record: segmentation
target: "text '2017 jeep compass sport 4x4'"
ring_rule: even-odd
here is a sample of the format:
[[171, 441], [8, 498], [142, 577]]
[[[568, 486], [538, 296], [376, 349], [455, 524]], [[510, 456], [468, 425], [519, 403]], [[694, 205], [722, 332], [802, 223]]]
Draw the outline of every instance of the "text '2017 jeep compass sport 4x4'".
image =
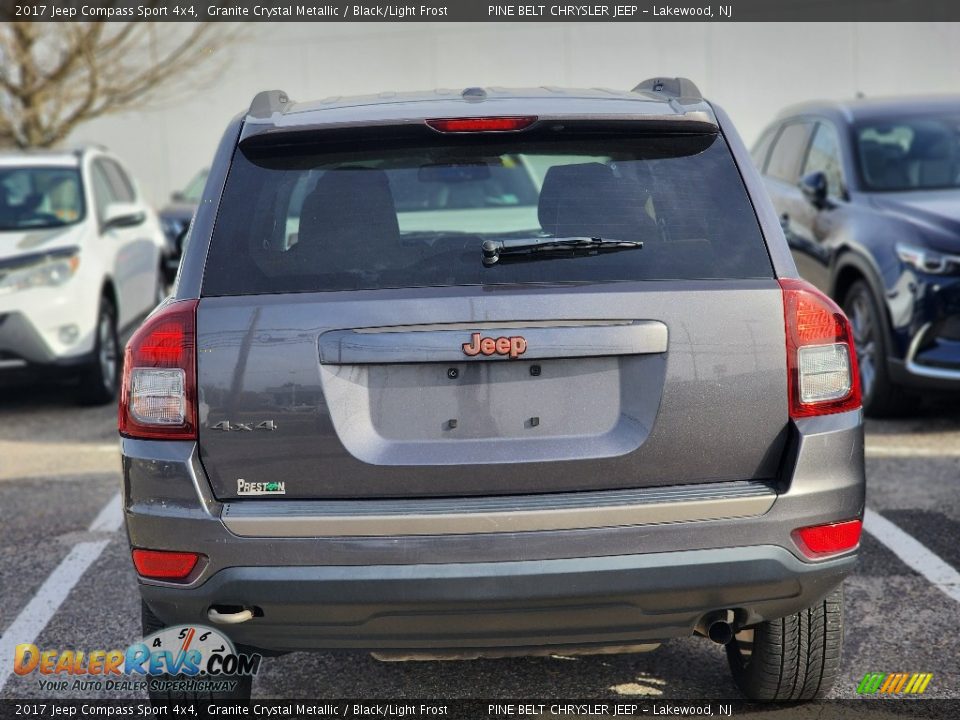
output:
[[127, 347], [120, 415], [127, 528], [142, 592], [145, 632], [177, 624], [216, 626], [239, 646], [270, 654], [301, 650], [355, 649], [394, 659], [636, 651], [697, 632], [726, 645], [736, 684], [752, 699], [807, 699], [824, 692], [838, 672], [843, 578], [855, 564], [864, 504], [862, 413], [850, 327], [837, 305], [798, 277], [780, 227], [747, 153], [725, 114], [684, 78], [642, 82], [633, 92], [481, 89], [294, 103], [278, 91], [263, 93], [229, 127], [216, 155], [172, 296], [144, 323]]

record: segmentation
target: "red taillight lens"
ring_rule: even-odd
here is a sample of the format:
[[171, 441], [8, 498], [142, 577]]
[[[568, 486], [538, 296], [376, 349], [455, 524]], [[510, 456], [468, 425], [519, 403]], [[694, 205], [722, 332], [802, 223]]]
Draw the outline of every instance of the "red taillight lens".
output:
[[508, 132], [521, 130], [530, 126], [537, 120], [537, 116], [513, 116], [509, 117], [441, 118], [425, 120], [427, 125], [437, 131], [447, 133], [496, 132]]
[[153, 329], [140, 347], [140, 357], [144, 362], [165, 365], [175, 365], [179, 363], [185, 350], [184, 346], [185, 334], [184, 329], [179, 322], [166, 322]]
[[126, 347], [118, 422], [119, 432], [124, 436], [136, 438], [192, 440], [197, 439], [195, 330], [197, 299], [172, 303], [147, 319], [134, 334]]
[[860, 381], [851, 326], [843, 311], [828, 297], [807, 282], [796, 279], [786, 278], [779, 281], [783, 294], [785, 320], [790, 416], [794, 419], [858, 409], [861, 405]]
[[794, 538], [802, 552], [809, 557], [817, 557], [844, 552], [855, 548], [859, 545], [862, 529], [862, 520], [850, 520], [841, 522], [815, 526], [799, 529], [794, 532]]
[[172, 579], [181, 580], [190, 575], [199, 560], [200, 555], [196, 553], [134, 549], [132, 553], [133, 561], [138, 574], [143, 577], [157, 579]]

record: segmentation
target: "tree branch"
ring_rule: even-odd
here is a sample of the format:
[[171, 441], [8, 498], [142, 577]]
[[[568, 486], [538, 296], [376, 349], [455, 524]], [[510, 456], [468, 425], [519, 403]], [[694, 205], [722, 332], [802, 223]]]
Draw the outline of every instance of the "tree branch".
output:
[[65, 25], [50, 23], [7, 23], [0, 27], [0, 145], [35, 146], [46, 147], [64, 141], [77, 126], [97, 117], [143, 107], [145, 103], [160, 100], [175, 92], [184, 93], [196, 89], [206, 79], [213, 79], [211, 58], [219, 58], [221, 51], [237, 39], [238, 31], [220, 24], [194, 24], [187, 30], [178, 25], [172, 35], [166, 28], [162, 36], [155, 32], [158, 26], [140, 22], [118, 23], [88, 22]]

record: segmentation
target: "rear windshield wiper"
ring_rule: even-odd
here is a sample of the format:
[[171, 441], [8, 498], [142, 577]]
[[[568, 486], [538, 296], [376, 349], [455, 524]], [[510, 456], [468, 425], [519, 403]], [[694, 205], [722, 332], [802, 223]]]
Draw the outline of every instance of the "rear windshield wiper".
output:
[[547, 255], [565, 254], [576, 255], [593, 255], [604, 252], [635, 249], [642, 249], [643, 241], [633, 241], [581, 236], [570, 236], [572, 237], [513, 238], [497, 240], [487, 239], [482, 244], [482, 261], [485, 266], [490, 267], [500, 262], [511, 260], [531, 260], [542, 254]]

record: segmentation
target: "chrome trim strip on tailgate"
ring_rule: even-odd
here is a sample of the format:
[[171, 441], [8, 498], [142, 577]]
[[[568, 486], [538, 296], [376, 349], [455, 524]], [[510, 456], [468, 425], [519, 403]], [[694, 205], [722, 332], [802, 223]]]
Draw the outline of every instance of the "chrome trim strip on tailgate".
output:
[[762, 515], [770, 509], [778, 495], [768, 484], [752, 480], [664, 488], [479, 498], [434, 499], [291, 501], [275, 500], [230, 502], [224, 505], [221, 518], [226, 528], [240, 537], [326, 537], [359, 536], [448, 535], [578, 529], [697, 521]]
[[[483, 332], [483, 323], [466, 327], [459, 323], [451, 327], [426, 330], [388, 331], [373, 332], [369, 329], [334, 330], [321, 335], [319, 340], [320, 358], [323, 364], [348, 364], [486, 361], [506, 360], [507, 356], [487, 355], [465, 356], [461, 346], [471, 341], [471, 332]], [[568, 323], [546, 326], [530, 323], [500, 329], [512, 335], [522, 335], [526, 341], [523, 359], [565, 358], [660, 353], [666, 352], [668, 335], [666, 324], [650, 320], [600, 325], [588, 323], [573, 325]]]

